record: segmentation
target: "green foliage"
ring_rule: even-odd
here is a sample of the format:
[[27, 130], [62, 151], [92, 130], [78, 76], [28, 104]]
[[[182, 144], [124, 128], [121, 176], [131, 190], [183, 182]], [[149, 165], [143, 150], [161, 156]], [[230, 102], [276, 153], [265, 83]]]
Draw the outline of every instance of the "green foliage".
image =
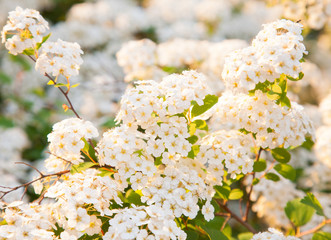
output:
[[214, 186], [214, 188], [216, 192], [215, 196], [213, 196], [217, 199], [221, 199], [228, 200], [231, 192], [231, 190], [230, 186], [229, 186], [225, 184], [222, 186]]
[[214, 95], [208, 95], [203, 99], [204, 104], [200, 106], [196, 103], [193, 106], [191, 112], [191, 117], [193, 118], [200, 115], [204, 113], [215, 105], [218, 101], [218, 97]]
[[186, 70], [188, 70], [188, 68], [184, 67], [179, 67], [169, 66], [165, 66], [161, 68], [163, 69], [162, 70], [167, 73], [170, 74], [172, 74], [177, 73], [177, 74], [181, 73]]
[[246, 233], [242, 233], [238, 234], [238, 240], [249, 240], [253, 237], [253, 233], [249, 232], [244, 232]]
[[191, 144], [195, 144], [198, 140], [199, 138], [195, 135], [193, 135], [187, 138], [187, 139]]
[[314, 143], [311, 138], [312, 137], [306, 137], [305, 141], [301, 146], [306, 149], [310, 151], [311, 151], [314, 144]]
[[98, 166], [98, 164], [91, 162], [84, 162], [79, 164], [71, 166], [71, 170], [70, 172], [71, 174], [80, 173], [85, 170], [94, 166]]
[[35, 49], [33, 48], [29, 48], [25, 49], [22, 53], [22, 54], [30, 56], [35, 54]]
[[187, 235], [187, 239], [192, 240], [199, 240], [199, 236], [198, 232], [194, 231], [195, 230], [185, 229], [185, 231]]
[[199, 145], [193, 145], [190, 152], [189, 152], [187, 157], [194, 159], [194, 158], [199, 152]]
[[273, 168], [277, 171], [277, 172], [285, 178], [286, 178], [292, 181], [295, 181], [296, 177], [296, 171], [291, 165], [285, 164], [280, 164], [282, 163], [278, 164]]
[[308, 192], [305, 197], [301, 200], [301, 203], [305, 204], [312, 207], [316, 210], [316, 214], [317, 214], [321, 216], [325, 216], [323, 209], [323, 208], [318, 200], [313, 194]]
[[266, 166], [266, 161], [264, 159], [260, 159], [259, 161], [254, 162], [253, 169], [254, 172], [261, 172], [265, 170], [267, 165]]
[[331, 233], [329, 233], [320, 231], [318, 232], [317, 232], [313, 235], [312, 240], [331, 240]]
[[297, 81], [301, 80], [304, 76], [304, 74], [305, 73], [301, 72], [300, 71], [299, 76], [298, 78], [294, 78], [290, 76], [287, 75], [286, 77], [288, 77], [286, 78], [292, 81]]
[[235, 200], [239, 199], [243, 197], [243, 191], [239, 189], [232, 189], [230, 193], [229, 198], [231, 200]]
[[278, 181], [280, 180], [279, 176], [273, 173], [267, 173], [265, 176], [266, 179], [277, 182]]
[[138, 193], [131, 189], [127, 191], [125, 197], [125, 202], [136, 205], [137, 206], [143, 205], [143, 203], [141, 201], [141, 197]]
[[44, 44], [42, 43], [45, 43], [51, 35], [51, 33], [49, 33], [49, 34], [43, 37], [41, 42], [36, 44], [36, 48], [37, 50], [41, 48], [40, 47]]
[[290, 161], [291, 157], [290, 153], [285, 149], [283, 148], [276, 148], [271, 150], [271, 153], [275, 160], [281, 163], [288, 163]]
[[288, 202], [284, 210], [285, 210], [286, 215], [289, 219], [294, 225], [299, 227], [304, 225], [310, 221], [315, 211], [314, 208], [311, 207], [301, 202], [302, 201], [298, 198]]
[[225, 226], [222, 232], [220, 230], [224, 223], [225, 219], [219, 216], [214, 216], [216, 217], [208, 222], [203, 219], [199, 219], [196, 221], [198, 226], [200, 226], [208, 235], [210, 240], [227, 240], [231, 239], [232, 233], [231, 227], [227, 224]]

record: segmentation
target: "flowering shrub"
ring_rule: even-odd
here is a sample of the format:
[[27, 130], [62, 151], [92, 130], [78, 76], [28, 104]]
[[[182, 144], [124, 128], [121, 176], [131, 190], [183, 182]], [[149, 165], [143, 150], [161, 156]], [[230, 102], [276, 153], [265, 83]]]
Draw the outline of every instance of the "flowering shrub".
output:
[[[98, 141], [99, 132], [92, 122], [83, 119], [75, 109], [69, 95], [78, 84], [70, 85], [71, 77], [78, 75], [82, 62], [80, 45], [59, 39], [55, 42], [50, 42], [45, 32], [49, 25], [36, 10], [18, 8], [10, 13], [9, 19], [2, 32], [2, 39], [10, 53], [14, 55], [21, 53], [36, 63], [35, 68], [48, 79], [48, 85], [52, 85], [60, 91], [67, 101], [62, 108], [74, 112], [75, 118], [68, 118], [53, 125], [52, 131], [48, 136], [50, 156], [44, 161], [47, 174], [31, 166], [40, 175], [31, 181], [16, 187], [3, 187], [1, 198], [18, 189], [26, 189], [32, 184], [39, 198], [30, 203], [19, 201], [1, 203], [3, 220], [0, 226], [0, 239], [158, 239], [233, 239], [232, 226], [228, 221], [233, 219], [245, 228], [236, 236], [240, 239], [298, 239], [314, 233], [313, 239], [330, 239], [330, 234], [319, 230], [331, 222], [329, 208], [324, 208], [313, 193], [296, 190], [293, 182], [297, 179], [297, 170], [289, 163], [291, 156], [290, 150], [302, 147], [310, 148], [315, 138], [313, 125], [303, 107], [288, 97], [288, 81], [300, 81], [303, 76], [301, 63], [306, 52], [301, 33], [303, 27], [300, 23], [282, 19], [265, 25], [248, 47], [236, 50], [225, 57], [222, 75], [225, 85], [225, 90], [220, 97], [214, 95], [205, 75], [194, 70], [188, 70], [168, 75], [158, 68], [168, 60], [161, 60], [160, 66], [156, 66], [156, 45], [148, 40], [127, 44], [117, 55], [127, 74], [136, 74], [147, 69], [160, 72], [160, 80], [139, 80], [128, 87], [121, 99], [120, 108], [116, 116], [116, 125], [106, 131]], [[269, 217], [271, 227], [282, 227], [286, 235], [272, 228], [265, 232], [257, 232], [264, 229], [254, 225], [250, 215], [253, 201], [253, 208], [261, 218], [272, 208], [284, 208], [284, 214], [274, 220]], [[301, 226], [308, 224], [314, 215], [317, 223], [305, 231], [300, 230]], [[202, 60], [198, 55], [192, 59], [183, 59], [187, 66], [194, 65], [195, 59]], [[321, 156], [323, 164], [328, 163], [329, 151], [323, 151], [326, 156]], [[323, 148], [329, 136], [323, 136], [326, 140], [315, 145], [317, 149]], [[275, 203], [272, 194], [277, 194], [281, 199]], [[234, 203], [239, 204], [239, 212], [234, 209]], [[265, 190], [277, 189], [269, 195]], [[217, 21], [213, 17], [205, 21]], [[323, 135], [322, 129], [316, 133]], [[134, 58], [126, 57], [132, 53]], [[280, 218], [285, 221], [276, 222]], [[158, 54], [162, 55], [161, 47]]]

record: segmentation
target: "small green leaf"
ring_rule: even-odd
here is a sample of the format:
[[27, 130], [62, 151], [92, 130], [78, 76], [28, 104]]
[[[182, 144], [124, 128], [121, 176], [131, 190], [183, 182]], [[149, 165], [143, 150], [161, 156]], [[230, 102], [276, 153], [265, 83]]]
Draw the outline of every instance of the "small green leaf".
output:
[[288, 202], [284, 210], [286, 214], [289, 219], [294, 225], [299, 227], [304, 225], [310, 221], [315, 211], [314, 208], [300, 202], [301, 200], [298, 198]]
[[282, 106], [288, 106], [286, 107], [291, 108], [291, 102], [289, 98], [285, 95], [283, 96], [279, 99], [278, 105], [279, 104]]
[[243, 193], [242, 190], [238, 189], [232, 189], [230, 193], [229, 198], [231, 200], [235, 200], [239, 199], [243, 197]]
[[261, 172], [265, 170], [266, 168], [266, 161], [264, 159], [260, 159], [259, 161], [254, 162], [253, 169], [254, 172]]
[[128, 201], [126, 202], [137, 205], [142, 205], [141, 198], [141, 196], [137, 193], [131, 189], [126, 193], [126, 197], [124, 198]]
[[277, 172], [285, 178], [286, 178], [292, 181], [295, 181], [296, 177], [296, 171], [291, 165], [285, 164], [277, 164], [274, 168]]
[[301, 203], [305, 204], [312, 207], [316, 210], [316, 214], [317, 214], [321, 216], [325, 216], [323, 209], [323, 208], [318, 200], [313, 194], [308, 192], [305, 197], [301, 200]]
[[317, 232], [313, 235], [312, 240], [331, 240], [331, 233], [323, 232], [324, 231], [321, 231]]
[[194, 122], [190, 124], [189, 127], [189, 133], [191, 136], [194, 135], [195, 131], [196, 133], [196, 122], [195, 124]]
[[41, 42], [36, 44], [37, 51], [39, 49], [41, 49], [39, 48], [43, 45], [42, 44], [46, 42], [51, 35], [51, 33], [49, 33], [49, 34], [43, 37]]
[[242, 233], [238, 234], [238, 240], [249, 240], [253, 237], [253, 233], [249, 232], [244, 232], [246, 233]]
[[74, 88], [80, 85], [80, 83], [76, 83], [78, 84], [75, 84], [69, 87]]
[[226, 200], [228, 200], [230, 195], [231, 190], [230, 186], [224, 184], [223, 186], [218, 186], [220, 185], [214, 186], [215, 191], [216, 189], [216, 193], [215, 197], [221, 199], [219, 198]]
[[278, 181], [280, 180], [279, 176], [273, 173], [267, 173], [265, 176], [266, 179], [277, 182]]
[[198, 140], [198, 137], [195, 135], [193, 135], [187, 138], [187, 139], [191, 144], [195, 144]]
[[257, 178], [254, 178], [252, 184], [255, 185], [259, 183], [261, 181]]
[[199, 145], [193, 145], [190, 152], [189, 152], [187, 157], [194, 159], [194, 157], [198, 154], [199, 150]]
[[98, 165], [98, 164], [91, 162], [85, 162], [75, 165], [72, 166], [71, 169], [70, 173], [72, 174], [79, 173], [85, 170], [94, 166]]
[[206, 231], [208, 235], [210, 240], [229, 240], [231, 237], [232, 232], [231, 229], [227, 223], [223, 231], [221, 233], [220, 229], [223, 224], [225, 220], [223, 217], [215, 216], [212, 220], [208, 222], [203, 220], [204, 221], [198, 221], [197, 224], [199, 226], [204, 230]]
[[276, 160], [281, 163], [286, 163], [290, 161], [291, 157], [290, 153], [285, 149], [283, 148], [276, 148], [271, 150], [271, 153], [275, 160]]
[[197, 240], [199, 239], [199, 235], [198, 232], [188, 229], [185, 229], [187, 230], [183, 230], [185, 231], [187, 235], [187, 239], [193, 240]]
[[193, 122], [196, 124], [196, 128], [199, 129], [208, 131], [208, 126], [205, 120], [198, 119]]
[[312, 148], [314, 144], [314, 143], [311, 138], [312, 137], [306, 137], [305, 141], [301, 146], [306, 149], [310, 151], [311, 149], [312, 151]]
[[214, 106], [218, 101], [218, 97], [215, 95], [207, 95], [206, 97], [205, 95], [204, 101], [203, 99], [204, 104], [200, 106], [198, 104], [194, 104], [192, 108], [191, 113], [192, 118], [193, 118], [202, 114]]
[[287, 78], [292, 81], [297, 81], [301, 80], [304, 76], [305, 75], [301, 72], [300, 71], [299, 76], [298, 78], [294, 78], [290, 76], [287, 75]]
[[22, 53], [22, 54], [26, 55], [30, 55], [28, 56], [33, 55], [34, 55], [35, 51], [33, 48], [29, 48], [25, 49]]

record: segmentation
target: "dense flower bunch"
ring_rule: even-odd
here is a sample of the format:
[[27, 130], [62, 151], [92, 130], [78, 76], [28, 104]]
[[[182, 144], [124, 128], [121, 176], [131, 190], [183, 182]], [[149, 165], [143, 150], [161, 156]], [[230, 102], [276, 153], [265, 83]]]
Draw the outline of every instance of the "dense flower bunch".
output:
[[11, 54], [16, 55], [23, 52], [26, 49], [31, 48], [35, 48], [37, 44], [41, 42], [44, 34], [48, 28], [48, 23], [44, 19], [39, 13], [38, 11], [30, 9], [24, 9], [17, 7], [15, 11], [11, 11], [9, 14], [9, 19], [7, 23], [4, 27], [1, 33], [2, 41]]
[[36, 65], [36, 69], [42, 73], [40, 74], [48, 73], [52, 73], [53, 76], [57, 77], [61, 74], [68, 78], [72, 76], [78, 75], [79, 67], [83, 62], [80, 56], [83, 52], [80, 47], [77, 43], [72, 43], [63, 41], [60, 39], [58, 39], [57, 42], [46, 43], [42, 46], [41, 53], [37, 60]]
[[68, 168], [72, 164], [77, 164], [83, 161], [81, 154], [81, 149], [84, 148], [85, 143], [84, 140], [86, 141], [91, 138], [98, 137], [99, 134], [97, 129], [93, 126], [91, 122], [82, 120], [77, 118], [70, 118], [57, 123], [53, 125], [53, 130], [48, 136], [48, 140], [50, 143], [49, 147], [51, 155], [46, 161], [46, 167], [48, 171], [61, 171]]
[[275, 229], [269, 227], [268, 232], [264, 232], [256, 234], [253, 236], [252, 240], [261, 240], [265, 239], [276, 240], [299, 240], [299, 238], [292, 236], [285, 236], [280, 232]]
[[[280, 177], [296, 181], [296, 171], [290, 164], [290, 149], [303, 143], [308, 149], [314, 134], [312, 124], [300, 105], [290, 101], [287, 95], [287, 81], [302, 79], [300, 60], [306, 51], [302, 41], [300, 24], [285, 20], [280, 20], [266, 25], [253, 41], [252, 46], [234, 52], [227, 57], [219, 56], [208, 57], [215, 45], [220, 53], [228, 46], [235, 48], [243, 47], [246, 42], [238, 41], [211, 44], [203, 41], [177, 39], [173, 41], [157, 45], [149, 40], [136, 41], [125, 44], [117, 56], [129, 79], [144, 76], [157, 76], [156, 80], [143, 80], [132, 83], [123, 95], [114, 126], [106, 131], [97, 143], [92, 139], [99, 136], [98, 130], [91, 122], [83, 120], [75, 110], [68, 96], [70, 88], [69, 78], [78, 74], [82, 60], [80, 56], [82, 52], [78, 44], [61, 41], [50, 42], [44, 37], [31, 51], [30, 47], [21, 52], [36, 61], [36, 69], [50, 79], [49, 83], [58, 87], [68, 102], [63, 109], [72, 111], [78, 118], [69, 118], [56, 123], [48, 136], [50, 156], [45, 160], [46, 174], [32, 166], [40, 176], [16, 188], [26, 188], [32, 184], [39, 197], [34, 203], [15, 202], [11, 204], [1, 203], [0, 239], [9, 239], [73, 240], [80, 239], [156, 240], [213, 239], [234, 239], [228, 219], [233, 218], [251, 232], [251, 239], [300, 239], [293, 236], [287, 237], [273, 229], [260, 234], [250, 223], [249, 214], [252, 205], [258, 217], [263, 218], [273, 225], [289, 228], [285, 216], [277, 214], [285, 207], [286, 215], [296, 228], [291, 230], [299, 237], [308, 235], [298, 229], [309, 221], [308, 217], [301, 219], [300, 211], [308, 212], [307, 217], [317, 212], [316, 224], [331, 222], [327, 217], [329, 207], [323, 208], [313, 194], [309, 193], [301, 200], [304, 194], [295, 188], [295, 184]], [[166, 75], [166, 67], [174, 67], [176, 73], [181, 68], [193, 67], [207, 70], [208, 61], [225, 61], [225, 67], [211, 63], [212, 75], [219, 77], [221, 67], [226, 87], [220, 98], [211, 94], [206, 76], [194, 70], [184, 71], [180, 74]], [[198, 14], [207, 24], [219, 24], [215, 11], [208, 19], [203, 12], [211, 8], [217, 12], [223, 7], [216, 2], [204, 1]], [[106, 21], [113, 22], [112, 16], [103, 13], [96, 20], [97, 24]], [[72, 16], [89, 21], [93, 20], [92, 15], [82, 15], [74, 11]], [[240, 214], [232, 210], [231, 200], [239, 200]], [[128, 24], [123, 17], [115, 23], [124, 28]], [[67, 84], [61, 84], [56, 81], [61, 74], [67, 79]], [[106, 12], [108, 4], [101, 1], [98, 6]], [[269, 152], [272, 159], [265, 160], [260, 156]], [[9, 191], [0, 191], [5, 195], [16, 189], [8, 187]], [[242, 201], [246, 201], [245, 214], [242, 210]], [[134, 32], [135, 25], [126, 32]], [[91, 4], [81, 5], [87, 9]], [[176, 51], [176, 45], [183, 50]], [[154, 0], [149, 7], [158, 2]], [[224, 19], [228, 15], [225, 10]]]
[[304, 53], [307, 53], [302, 42], [303, 39], [301, 35], [302, 25], [298, 23], [294, 23], [284, 19], [272, 23], [263, 25], [264, 28], [259, 33], [252, 42], [252, 46], [235, 51], [229, 55], [225, 63], [222, 76], [225, 81], [227, 88], [237, 91], [246, 92], [255, 88], [256, 84], [266, 82], [264, 81], [274, 82], [275, 79], [279, 78], [281, 74], [285, 74], [297, 78], [301, 70], [300, 60], [302, 59]]

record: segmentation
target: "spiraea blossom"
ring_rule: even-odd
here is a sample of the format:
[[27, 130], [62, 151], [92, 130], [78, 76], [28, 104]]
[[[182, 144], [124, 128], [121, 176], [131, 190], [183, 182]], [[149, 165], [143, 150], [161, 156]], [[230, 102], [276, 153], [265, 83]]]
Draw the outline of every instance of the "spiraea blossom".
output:
[[275, 240], [300, 240], [299, 238], [292, 236], [285, 236], [279, 231], [275, 229], [271, 228], [269, 228], [268, 231], [255, 234], [251, 240], [262, 240], [266, 239]]
[[83, 53], [78, 43], [74, 43], [63, 41], [60, 39], [58, 39], [57, 42], [48, 42], [42, 45], [41, 53], [36, 62], [36, 70], [39, 70], [41, 74], [50, 73], [57, 78], [60, 75], [66, 76], [64, 77], [69, 78], [72, 76], [78, 75], [80, 66], [83, 62], [83, 61], [80, 55]]
[[290, 146], [296, 146], [301, 144], [305, 141], [305, 137], [314, 135], [314, 129], [309, 118], [304, 112], [304, 108], [298, 104], [293, 102], [291, 109], [286, 106], [282, 107], [275, 103], [275, 101], [268, 98], [266, 94], [259, 90], [257, 90], [254, 96], [243, 94], [234, 94], [229, 91], [225, 92], [220, 98], [216, 108], [216, 112], [214, 116], [214, 124], [226, 122], [231, 123], [233, 129], [239, 129], [243, 128], [252, 133], [256, 133], [256, 144], [259, 146], [273, 148], [280, 146], [284, 146], [286, 148]]
[[222, 76], [225, 81], [227, 88], [236, 91], [246, 92], [255, 88], [255, 85], [267, 81], [272, 82], [282, 74], [288, 75], [297, 79], [301, 70], [300, 61], [306, 52], [305, 47], [302, 42], [303, 38], [301, 35], [302, 24], [283, 19], [278, 21], [263, 25], [263, 30], [258, 33], [251, 46], [240, 50], [235, 51], [229, 55], [225, 62], [224, 68]]
[[41, 42], [43, 37], [45, 33], [48, 28], [48, 23], [44, 19], [39, 13], [38, 11], [31, 9], [23, 9], [19, 7], [16, 7], [15, 11], [9, 12], [9, 18], [1, 33], [2, 41], [11, 54], [16, 55], [23, 52], [26, 49], [31, 48], [35, 48], [37, 43]]
[[98, 131], [91, 122], [82, 120], [77, 118], [70, 118], [57, 123], [53, 125], [53, 130], [48, 136], [48, 140], [50, 143], [49, 148], [51, 156], [46, 160], [46, 168], [50, 171], [60, 171], [65, 169], [71, 165], [69, 164], [77, 164], [84, 161], [81, 158], [81, 149], [84, 148], [85, 143], [84, 140], [86, 141], [99, 135]]

